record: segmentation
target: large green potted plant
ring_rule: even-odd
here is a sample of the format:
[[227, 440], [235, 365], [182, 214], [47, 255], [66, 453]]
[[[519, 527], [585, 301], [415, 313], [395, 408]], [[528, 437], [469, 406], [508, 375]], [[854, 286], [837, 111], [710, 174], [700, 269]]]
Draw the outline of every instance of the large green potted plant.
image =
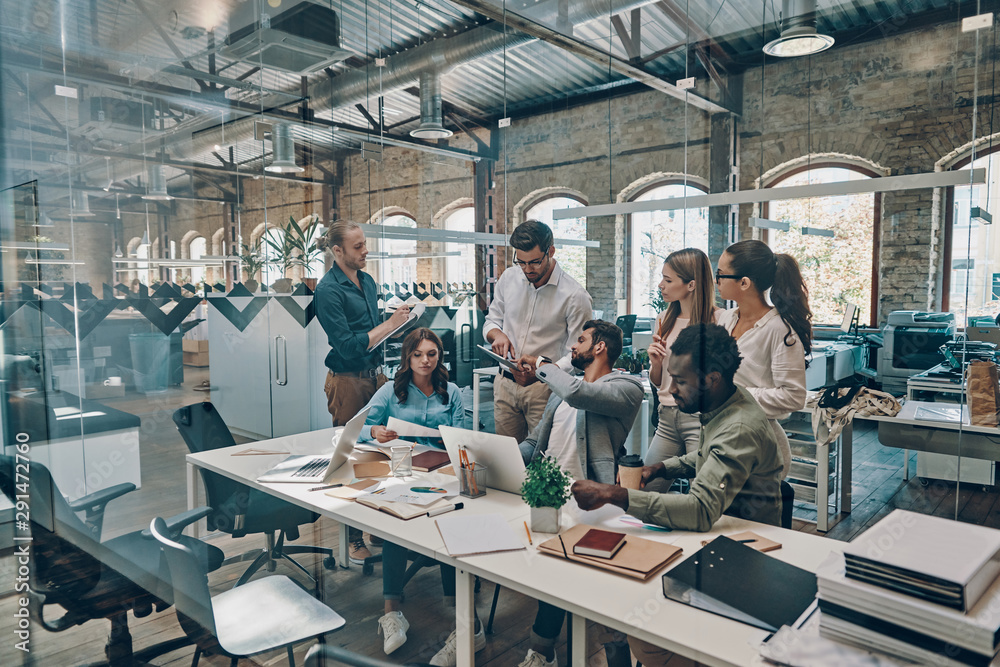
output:
[[285, 231], [285, 241], [291, 248], [291, 266], [301, 266], [303, 271], [303, 280], [311, 289], [315, 289], [316, 279], [311, 277], [312, 271], [312, 263], [321, 256], [323, 251], [316, 246], [320, 229], [319, 218], [318, 214], [311, 214], [298, 223], [290, 216], [288, 226]]
[[535, 459], [526, 466], [526, 477], [521, 489], [522, 497], [529, 506], [530, 512], [531, 529], [536, 532], [549, 533], [558, 533], [560, 529], [560, 509], [567, 501], [570, 495], [571, 477], [561, 469], [553, 457], [543, 456]]
[[256, 292], [259, 285], [255, 277], [264, 266], [266, 261], [261, 250], [261, 244], [259, 240], [249, 246], [245, 243], [241, 243], [241, 253], [233, 253], [233, 256], [238, 257], [241, 263], [247, 278], [244, 282], [244, 286], [252, 293]]
[[288, 276], [288, 270], [295, 264], [294, 245], [290, 238], [292, 235], [286, 232], [280, 235], [280, 240], [276, 240], [269, 234], [264, 234], [262, 238], [267, 247], [272, 251], [273, 257], [266, 262], [281, 268], [281, 276], [270, 287], [277, 292], [291, 292], [292, 281]]

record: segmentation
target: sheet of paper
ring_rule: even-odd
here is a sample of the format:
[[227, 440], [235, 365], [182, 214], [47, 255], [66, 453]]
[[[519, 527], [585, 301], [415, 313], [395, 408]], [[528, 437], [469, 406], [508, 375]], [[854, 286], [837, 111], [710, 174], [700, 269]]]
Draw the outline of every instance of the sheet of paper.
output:
[[395, 431], [400, 437], [418, 437], [441, 438], [439, 429], [430, 428], [406, 421], [393, 417], [388, 417], [386, 428], [390, 431]]
[[460, 556], [520, 550], [526, 549], [524, 542], [526, 536], [519, 537], [500, 513], [488, 514], [463, 514], [459, 511], [450, 513], [435, 520], [438, 528], [450, 556]]
[[389, 479], [383, 481], [376, 489], [357, 497], [377, 501], [397, 502], [420, 506], [426, 506], [442, 498], [456, 497], [459, 493], [458, 480], [439, 486], [431, 485], [418, 480]]

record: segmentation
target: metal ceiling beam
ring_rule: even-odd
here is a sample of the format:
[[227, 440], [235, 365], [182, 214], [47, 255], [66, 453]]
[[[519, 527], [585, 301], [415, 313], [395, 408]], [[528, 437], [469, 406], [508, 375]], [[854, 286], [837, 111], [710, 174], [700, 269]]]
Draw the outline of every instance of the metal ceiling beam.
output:
[[594, 47], [511, 12], [504, 12], [502, 7], [497, 6], [488, 0], [450, 0], [455, 4], [477, 12], [487, 17], [554, 45], [573, 54], [603, 66], [609, 66], [613, 71], [638, 81], [654, 89], [686, 102], [697, 108], [712, 113], [731, 111], [715, 102], [679, 88], [637, 66], [624, 61]]
[[624, 22], [620, 15], [612, 15], [611, 20], [612, 24], [629, 58], [629, 61], [634, 63], [641, 58], [641, 8], [631, 10], [630, 16], [631, 30], [631, 35], [626, 27]]

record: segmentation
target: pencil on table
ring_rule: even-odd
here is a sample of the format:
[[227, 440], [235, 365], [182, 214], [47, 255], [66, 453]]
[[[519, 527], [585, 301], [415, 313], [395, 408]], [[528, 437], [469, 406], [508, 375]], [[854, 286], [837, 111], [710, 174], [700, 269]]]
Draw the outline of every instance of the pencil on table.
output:
[[529, 541], [529, 545], [533, 545], [531, 534], [526, 521], [524, 521], [524, 525], [527, 535]]

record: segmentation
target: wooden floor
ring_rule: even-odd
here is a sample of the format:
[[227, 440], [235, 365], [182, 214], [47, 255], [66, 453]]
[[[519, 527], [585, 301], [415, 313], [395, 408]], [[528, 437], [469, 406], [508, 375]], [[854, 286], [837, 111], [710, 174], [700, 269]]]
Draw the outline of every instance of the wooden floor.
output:
[[[175, 408], [210, 397], [190, 389], [207, 376], [207, 372], [188, 368], [184, 385], [152, 399], [128, 396], [108, 404], [141, 416], [142, 488], [109, 505], [104, 538], [147, 527], [150, 517], [171, 515], [186, 510], [185, 447], [169, 419]], [[950, 517], [955, 515], [956, 485], [937, 481], [924, 488], [916, 480], [902, 481], [902, 452], [879, 445], [875, 431], [863, 422], [854, 429], [853, 509], [828, 532], [827, 537], [847, 541], [896, 507]], [[359, 567], [324, 572], [316, 557], [297, 557], [315, 575], [323, 574], [323, 599], [347, 619], [347, 626], [328, 638], [329, 643], [345, 646], [358, 653], [383, 658], [382, 638], [376, 634], [377, 619], [382, 613], [380, 565], [373, 576], [363, 577]], [[426, 661], [434, 654], [454, 625], [453, 611], [443, 603], [438, 568], [425, 568], [408, 584], [403, 609], [411, 625], [407, 643], [391, 656], [391, 662]], [[68, 666], [100, 662], [110, 623], [98, 619], [55, 635], [34, 626], [31, 637], [31, 654], [14, 650], [12, 635], [0, 642], [0, 665]], [[518, 665], [527, 651], [529, 629], [537, 606], [532, 599], [504, 589], [500, 596], [493, 635], [477, 658], [477, 664], [501, 667]], [[958, 495], [959, 519], [999, 527], [996, 491], [963, 485]], [[134, 646], [139, 649], [182, 634], [172, 609], [130, 621]], [[305, 530], [299, 542], [335, 547], [338, 540], [338, 525], [321, 519], [314, 530]], [[259, 536], [235, 540], [223, 534], [207, 538], [231, 556], [261, 545]], [[244, 569], [236, 563], [211, 574], [209, 580], [214, 593], [228, 589]], [[598, 637], [599, 629], [591, 623], [587, 664], [598, 667], [606, 664]], [[158, 666], [190, 665], [194, 649], [188, 646], [154, 660]], [[241, 665], [287, 665], [283, 650], [241, 661]], [[483, 580], [476, 601], [481, 617], [488, 616], [494, 585]], [[0, 589], [8, 590], [13, 579], [13, 558], [0, 558]], [[797, 506], [794, 528], [815, 533], [815, 525], [807, 521], [816, 512]], [[0, 618], [11, 619], [17, 599], [9, 593], [0, 598]], [[202, 665], [228, 665], [228, 660], [215, 656], [202, 658]], [[311, 641], [296, 648], [296, 663], [301, 665]], [[671, 667], [682, 667], [693, 663], [678, 656], [669, 663]], [[566, 666], [565, 632], [559, 650], [559, 661]], [[288, 566], [281, 565], [278, 572], [296, 576]], [[915, 471], [915, 454], [909, 469]]]

